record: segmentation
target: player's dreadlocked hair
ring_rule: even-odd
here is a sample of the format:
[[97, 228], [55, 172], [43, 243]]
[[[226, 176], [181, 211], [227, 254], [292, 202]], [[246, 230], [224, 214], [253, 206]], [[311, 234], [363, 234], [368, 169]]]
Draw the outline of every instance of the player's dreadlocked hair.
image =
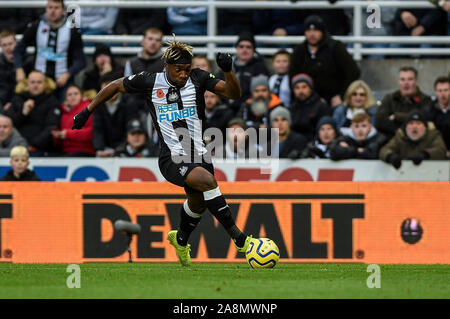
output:
[[176, 40], [175, 34], [173, 32], [173, 40], [168, 40], [166, 44], [169, 44], [169, 48], [167, 48], [162, 57], [162, 59], [166, 59], [167, 64], [190, 64], [192, 59], [193, 53], [193, 47]]

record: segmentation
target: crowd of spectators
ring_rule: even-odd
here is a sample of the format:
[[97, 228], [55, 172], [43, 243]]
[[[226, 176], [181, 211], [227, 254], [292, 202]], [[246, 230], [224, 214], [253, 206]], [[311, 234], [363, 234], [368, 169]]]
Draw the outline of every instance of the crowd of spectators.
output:
[[[332, 35], [349, 33], [348, 16], [344, 10], [301, 11], [275, 10], [256, 10], [250, 15], [239, 10], [222, 10], [219, 23], [219, 34], [239, 34], [233, 68], [242, 88], [242, 97], [237, 100], [226, 100], [209, 91], [205, 93], [205, 128], [218, 127], [225, 137], [224, 142], [214, 153], [227, 158], [257, 155], [262, 146], [247, 137], [246, 129], [278, 128], [279, 143], [269, 153], [279, 158], [380, 159], [399, 169], [402, 160], [409, 159], [418, 165], [424, 160], [450, 158], [450, 81], [448, 76], [440, 75], [434, 79], [434, 100], [418, 87], [418, 70], [409, 66], [400, 67], [398, 74], [398, 87], [377, 102], [370, 87], [360, 79], [361, 70], [342, 42], [334, 39]], [[158, 157], [158, 138], [147, 111], [144, 96], [117, 94], [98, 109], [82, 130], [72, 131], [73, 116], [86, 107], [99, 91], [113, 80], [141, 72], [163, 72], [163, 35], [169, 33], [197, 35], [206, 34], [206, 8], [137, 9], [93, 8], [82, 9], [81, 29], [68, 27], [63, 0], [49, 0], [45, 12], [39, 10], [9, 9], [0, 13], [12, 21], [5, 25], [1, 23], [0, 44], [2, 51], [0, 58], [0, 156], [8, 156], [14, 146], [26, 146], [25, 161], [29, 156]], [[389, 15], [388, 32], [413, 35], [446, 34], [448, 4], [439, 2], [439, 8], [423, 10], [397, 10]], [[107, 44], [97, 44], [88, 67], [81, 34], [142, 34], [141, 52], [122, 63]], [[292, 55], [283, 47], [272, 58], [272, 69], [258, 52], [254, 33], [278, 36], [305, 34], [305, 41], [294, 47]], [[206, 56], [194, 56], [192, 66], [214, 73], [216, 77], [223, 78], [223, 73], [214, 69]], [[26, 49], [29, 45], [36, 48], [36, 55], [28, 55]], [[75, 85], [75, 76], [82, 74], [80, 86]], [[23, 33], [23, 38], [17, 42], [15, 33]], [[30, 19], [30, 25], [24, 25], [23, 19]], [[19, 15], [21, 23], [11, 20]], [[223, 25], [220, 19], [231, 19]], [[240, 25], [229, 21], [240, 21]]]

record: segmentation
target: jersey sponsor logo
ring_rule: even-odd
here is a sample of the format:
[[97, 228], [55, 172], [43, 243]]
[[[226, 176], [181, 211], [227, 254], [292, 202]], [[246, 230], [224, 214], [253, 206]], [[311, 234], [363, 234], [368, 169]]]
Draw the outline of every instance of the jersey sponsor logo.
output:
[[178, 109], [178, 105], [177, 103], [173, 103], [173, 104], [158, 106], [158, 121], [161, 122], [165, 121], [170, 122], [186, 119], [192, 116], [196, 116], [196, 108], [194, 107], [190, 107], [179, 110]]
[[162, 89], [158, 89], [157, 92], [157, 97], [159, 98], [163, 98], [165, 95], [164, 91]]

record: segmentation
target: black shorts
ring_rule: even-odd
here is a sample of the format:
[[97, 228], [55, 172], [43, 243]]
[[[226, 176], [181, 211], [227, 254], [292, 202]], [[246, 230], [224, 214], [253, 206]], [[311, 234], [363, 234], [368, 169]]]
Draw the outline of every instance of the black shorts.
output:
[[208, 171], [214, 176], [214, 168], [212, 164], [205, 161], [201, 163], [175, 163], [172, 159], [170, 155], [159, 158], [159, 162], [158, 162], [160, 170], [165, 179], [171, 183], [184, 188], [188, 191], [192, 189], [185, 184], [185, 180], [188, 175], [194, 168], [199, 166], [204, 168]]

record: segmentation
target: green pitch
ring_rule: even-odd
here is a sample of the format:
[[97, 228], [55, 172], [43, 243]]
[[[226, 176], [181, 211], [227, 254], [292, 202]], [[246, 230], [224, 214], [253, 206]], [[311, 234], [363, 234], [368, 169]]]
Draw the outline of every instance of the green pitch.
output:
[[195, 263], [189, 268], [184, 268], [174, 263], [94, 263], [80, 264], [81, 272], [80, 278], [81, 288], [67, 288], [66, 281], [71, 274], [66, 272], [67, 264], [18, 264], [0, 263], [0, 298], [175, 298], [296, 298], [450, 298], [450, 265], [381, 265], [381, 288], [368, 289], [366, 282], [368, 277], [367, 264], [279, 264], [273, 269], [252, 270], [247, 264]]

